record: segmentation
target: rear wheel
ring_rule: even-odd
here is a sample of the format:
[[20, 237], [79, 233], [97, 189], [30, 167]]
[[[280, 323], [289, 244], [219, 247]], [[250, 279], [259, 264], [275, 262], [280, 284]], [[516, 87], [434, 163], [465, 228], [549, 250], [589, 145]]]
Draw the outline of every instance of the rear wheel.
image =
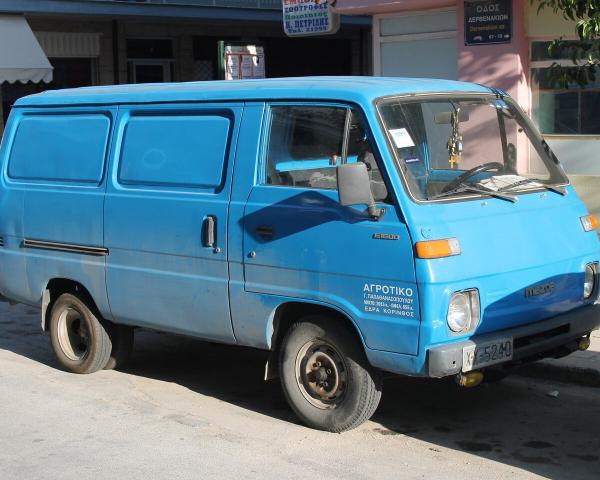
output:
[[106, 330], [92, 309], [81, 300], [72, 294], [62, 294], [54, 304], [51, 311], [50, 326], [51, 344], [56, 357], [63, 367], [74, 373], [86, 374], [95, 372], [103, 368], [109, 360], [111, 351], [111, 342]]
[[310, 427], [333, 432], [342, 432], [356, 427], [369, 419], [375, 411], [381, 398], [381, 374], [369, 365], [361, 344], [352, 333], [332, 319], [322, 316], [310, 316], [291, 326], [282, 344], [280, 355], [280, 371], [283, 389], [290, 405], [301, 420]]

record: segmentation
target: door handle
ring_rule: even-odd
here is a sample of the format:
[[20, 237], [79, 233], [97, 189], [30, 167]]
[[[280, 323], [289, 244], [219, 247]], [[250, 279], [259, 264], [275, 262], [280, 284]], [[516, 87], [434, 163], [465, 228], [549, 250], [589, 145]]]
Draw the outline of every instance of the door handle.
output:
[[217, 220], [215, 215], [210, 215], [204, 218], [202, 229], [202, 243], [204, 247], [215, 247], [216, 241], [216, 224]]
[[257, 234], [261, 237], [266, 240], [269, 240], [273, 238], [274, 232], [273, 228], [268, 226], [258, 226], [256, 229]]

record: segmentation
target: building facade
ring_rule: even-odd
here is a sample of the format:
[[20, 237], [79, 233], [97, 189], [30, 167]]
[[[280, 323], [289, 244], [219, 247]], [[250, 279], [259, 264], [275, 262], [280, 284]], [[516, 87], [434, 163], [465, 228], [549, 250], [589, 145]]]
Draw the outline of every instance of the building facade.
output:
[[[447, 78], [480, 83], [507, 91], [533, 119], [563, 164], [567, 173], [592, 210], [600, 213], [600, 191], [598, 184], [600, 168], [600, 76], [595, 82], [582, 87], [574, 85], [567, 90], [554, 88], [548, 77], [548, 68], [555, 62], [573, 65], [568, 57], [550, 58], [547, 49], [550, 41], [557, 38], [576, 39], [575, 22], [569, 21], [547, 9], [537, 13], [537, 3], [529, 0], [336, 0], [336, 10], [341, 14], [373, 15], [373, 75], [416, 76]], [[489, 40], [486, 36], [490, 31], [495, 38]]]
[[[50, 65], [52, 81], [48, 83], [32, 74], [32, 79], [10, 77], [3, 80], [2, 71], [8, 61], [2, 58], [23, 45], [27, 32], [14, 39], [9, 28], [0, 28], [0, 133], [13, 102], [21, 96], [49, 89], [97, 85], [178, 81], [210, 80], [222, 77], [219, 42], [249, 45], [260, 45], [264, 50], [266, 77], [314, 75], [370, 74], [370, 17], [344, 17], [338, 34], [323, 37], [289, 38], [283, 33], [281, 0], [0, 0], [0, 20], [11, 21], [24, 19]], [[25, 74], [36, 69], [26, 64], [23, 68]], [[15, 57], [30, 57], [33, 53], [28, 52]]]

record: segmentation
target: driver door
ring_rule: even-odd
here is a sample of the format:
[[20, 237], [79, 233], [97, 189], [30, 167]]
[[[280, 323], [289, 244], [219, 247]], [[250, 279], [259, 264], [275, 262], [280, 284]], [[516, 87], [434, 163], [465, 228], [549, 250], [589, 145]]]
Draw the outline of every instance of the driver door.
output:
[[331, 104], [271, 104], [269, 108], [264, 158], [258, 182], [253, 188], [247, 202], [244, 217], [244, 251], [249, 252], [244, 261], [245, 290], [262, 295], [292, 297], [333, 306], [355, 320], [370, 348], [409, 354], [417, 354], [419, 327], [419, 315], [412, 246], [407, 228], [391, 195], [387, 191], [385, 177], [379, 169], [381, 165], [360, 112], [353, 110], [348, 147], [348, 162], [364, 161], [370, 170], [372, 190], [379, 206], [387, 211], [380, 221], [371, 221], [361, 207], [343, 207], [339, 204], [336, 181], [336, 166], [341, 160], [347, 106]]

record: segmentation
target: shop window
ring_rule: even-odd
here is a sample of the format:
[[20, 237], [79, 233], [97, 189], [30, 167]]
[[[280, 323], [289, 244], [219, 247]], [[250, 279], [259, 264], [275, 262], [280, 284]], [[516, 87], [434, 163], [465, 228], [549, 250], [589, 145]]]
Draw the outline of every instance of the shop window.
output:
[[597, 114], [600, 109], [600, 78], [582, 87], [576, 84], [570, 85], [568, 89], [558, 88], [554, 85], [550, 76], [550, 67], [554, 62], [566, 66], [573, 66], [568, 50], [558, 51], [554, 58], [548, 54], [549, 41], [533, 41], [531, 47], [531, 73], [533, 117], [538, 127], [543, 134], [569, 135], [600, 135], [600, 118]]
[[[421, 12], [406, 12], [400, 15], [376, 15], [373, 20], [374, 62], [374, 70], [376, 75], [404, 77], [458, 79], [458, 45], [456, 39], [456, 28], [457, 20], [455, 9], [447, 11]], [[428, 59], [420, 62], [419, 59]]]
[[173, 58], [173, 49], [172, 40], [168, 39], [127, 39], [126, 46], [126, 52], [128, 58], [165, 59]]
[[196, 36], [193, 40], [194, 66], [193, 79], [195, 81], [216, 80], [218, 77], [218, 37], [202, 36], [203, 37]]

